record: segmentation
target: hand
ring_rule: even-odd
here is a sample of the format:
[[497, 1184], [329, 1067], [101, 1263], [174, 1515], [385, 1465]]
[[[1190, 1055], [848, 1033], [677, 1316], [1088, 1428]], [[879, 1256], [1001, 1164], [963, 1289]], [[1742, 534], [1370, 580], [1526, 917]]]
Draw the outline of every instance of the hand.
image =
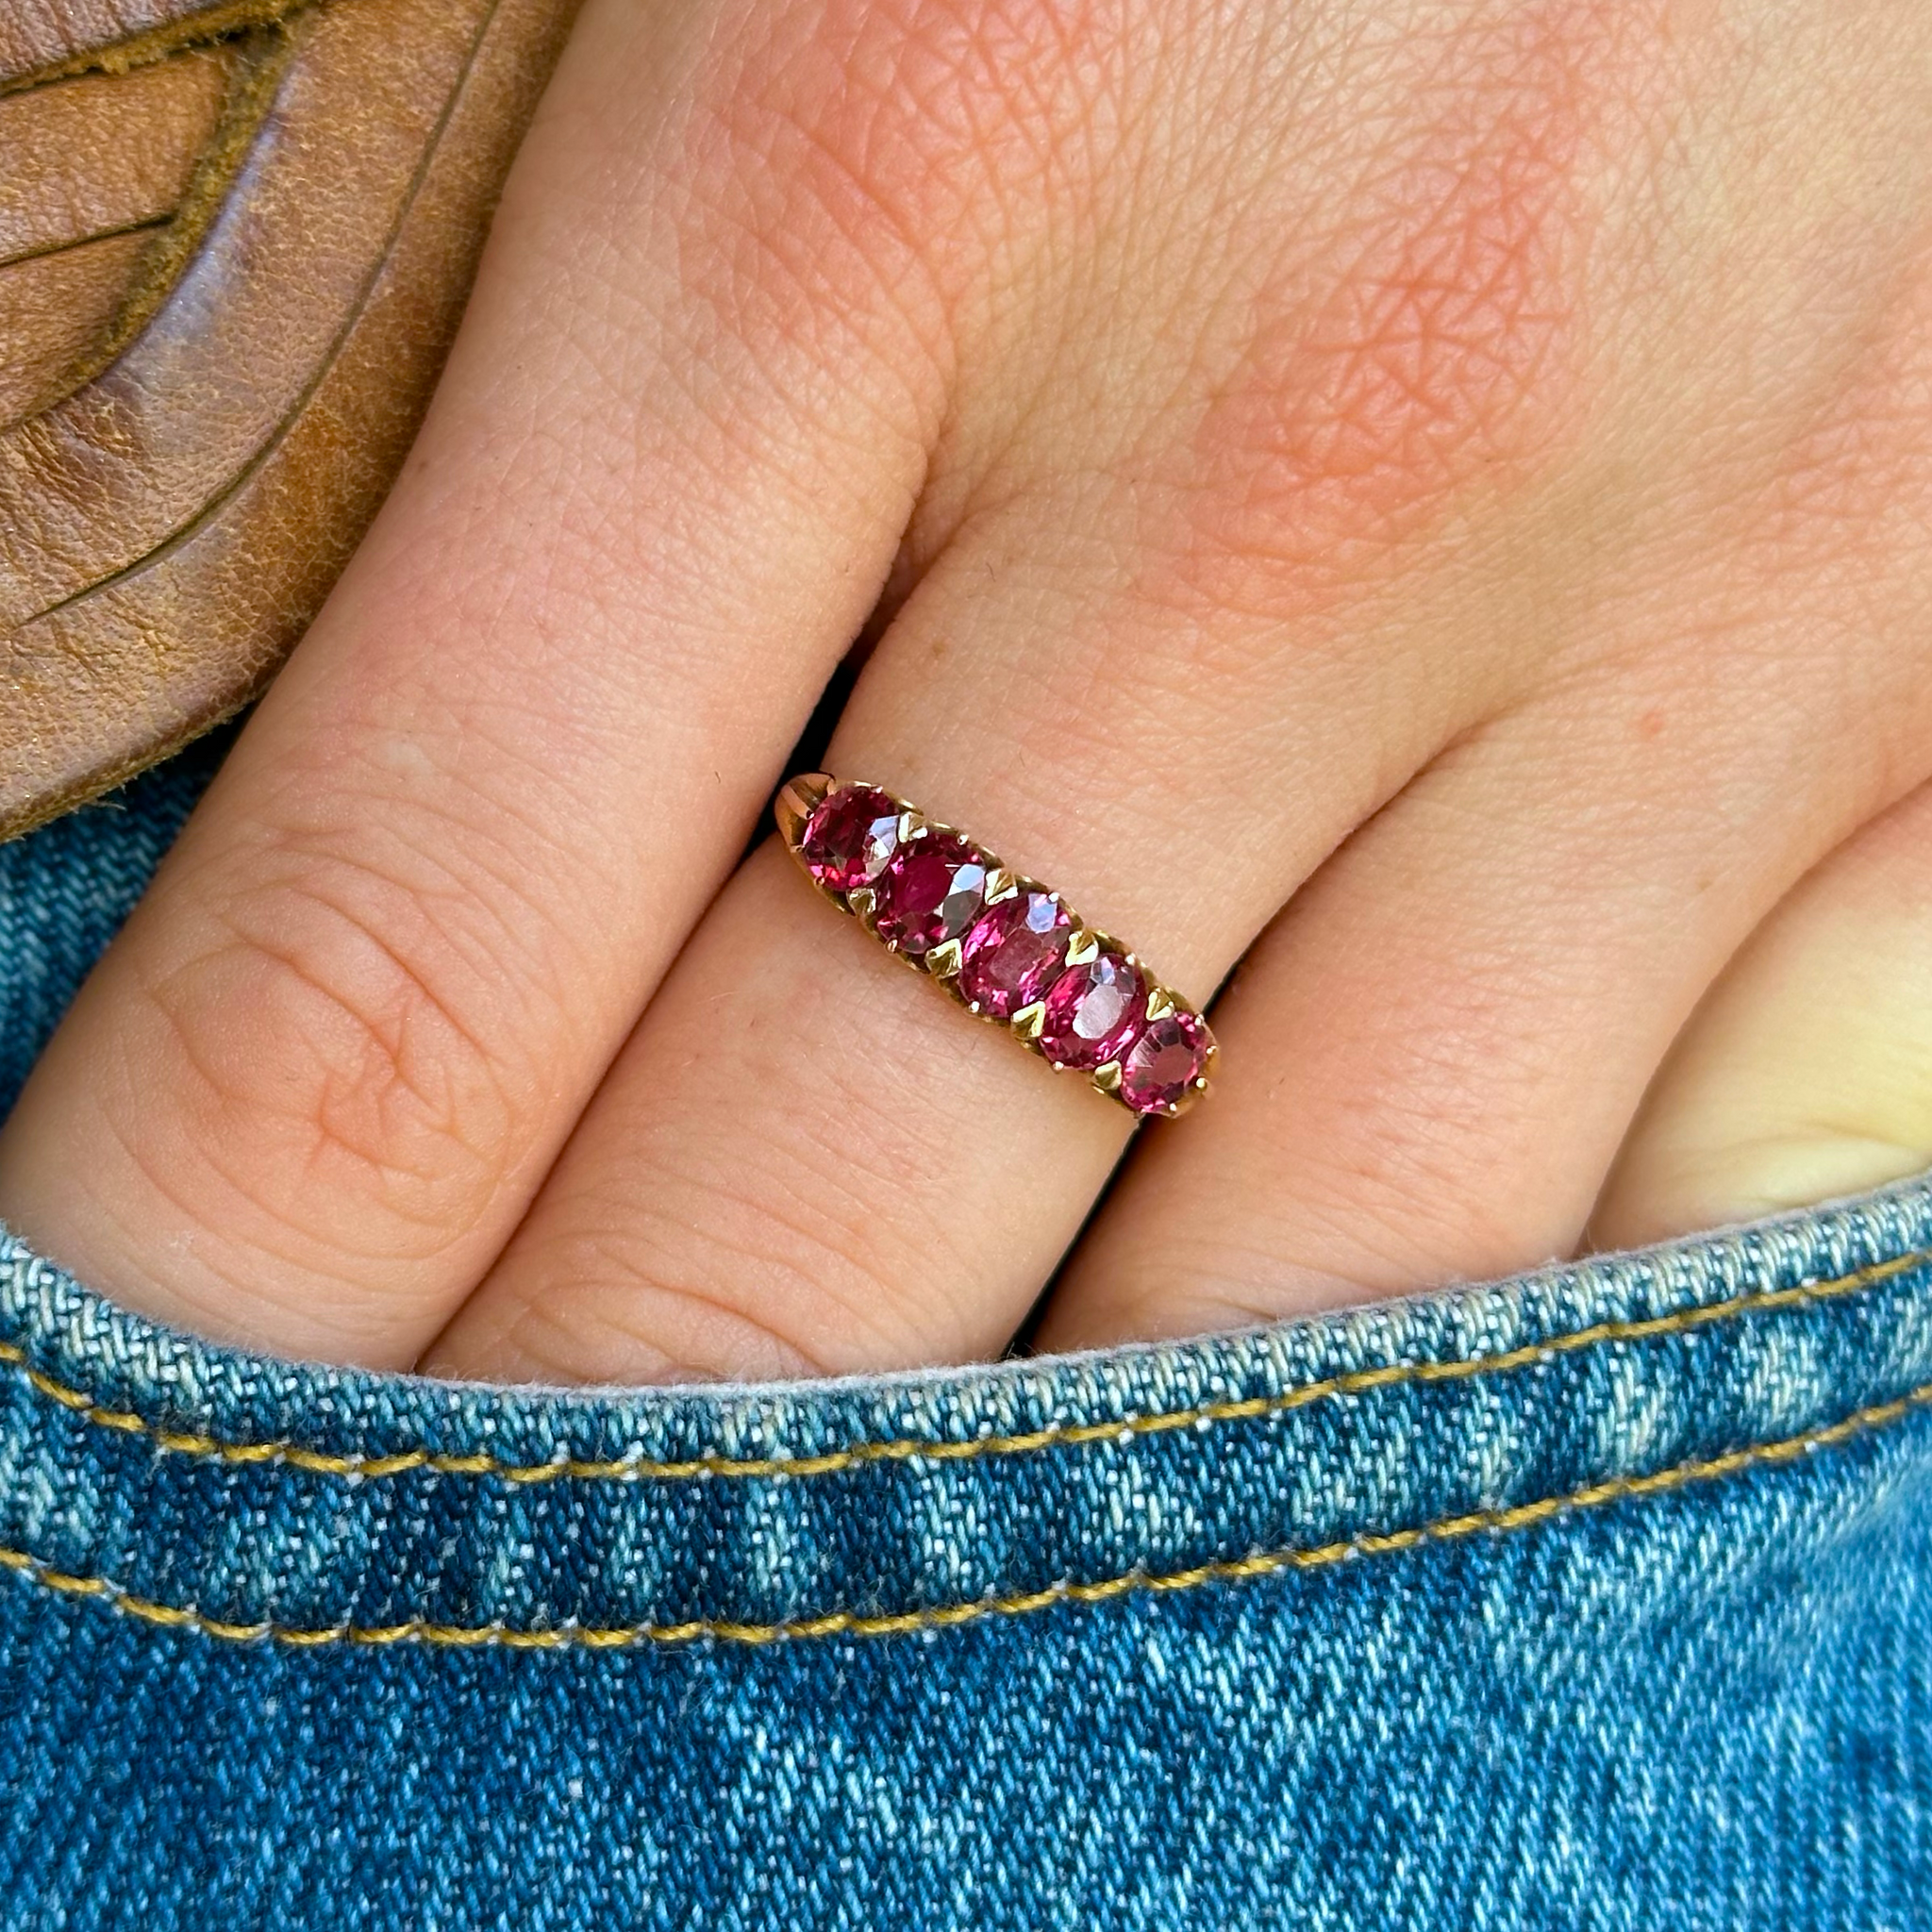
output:
[[823, 762], [891, 786], [1055, 886], [1198, 1000], [1242, 961], [1220, 1008], [1221, 1093], [1181, 1124], [1152, 1127], [1058, 1282], [1041, 1334], [1055, 1347], [1186, 1331], [1415, 1288], [1874, 1181], [1927, 1159], [1924, 974], [1932, 884], [1932, 10], [1910, 0], [1740, 5], [987, 0], [591, 0], [512, 178], [469, 316], [420, 444], [376, 526], [48, 1052], [0, 1141], [0, 1216], [96, 1287], [164, 1319], [280, 1352], [463, 1374], [612, 1379], [878, 1369], [997, 1350], [1053, 1274], [1124, 1150], [1126, 1117], [952, 1008], [814, 898], [773, 841], [740, 855], [854, 636], [874, 640]]

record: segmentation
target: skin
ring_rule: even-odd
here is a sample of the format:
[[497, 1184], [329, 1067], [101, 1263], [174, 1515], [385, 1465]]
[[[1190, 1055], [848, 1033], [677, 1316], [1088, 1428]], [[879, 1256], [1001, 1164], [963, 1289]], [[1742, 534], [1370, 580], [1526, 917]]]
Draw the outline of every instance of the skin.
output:
[[[1932, 13], [1912, 0], [1320, 0], [1288, 8], [1193, 0], [591, 0], [511, 179], [464, 330], [414, 456], [371, 535], [42, 1060], [0, 1141], [0, 1217], [88, 1281], [162, 1320], [280, 1353], [465, 1376], [614, 1381], [852, 1372], [996, 1353], [1053, 1280], [1040, 1338], [1053, 1349], [1195, 1331], [1393, 1294], [1849, 1191], [1932, 1161]], [[970, 828], [1203, 1000], [1223, 981], [1219, 1094], [1132, 1148], [1125, 1117], [957, 1012], [817, 901], [771, 841], [741, 857], [821, 693], [858, 637], [868, 652], [824, 758]]]

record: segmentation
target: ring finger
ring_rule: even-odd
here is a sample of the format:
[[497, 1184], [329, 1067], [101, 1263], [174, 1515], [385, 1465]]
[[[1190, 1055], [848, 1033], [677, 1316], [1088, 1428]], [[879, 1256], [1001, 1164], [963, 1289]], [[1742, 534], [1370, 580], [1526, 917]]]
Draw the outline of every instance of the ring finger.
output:
[[[733, 878], [646, 1012], [513, 1242], [430, 1357], [438, 1372], [510, 1378], [621, 1379], [855, 1371], [983, 1355], [1009, 1336], [1082, 1222], [1126, 1141], [1131, 1121], [1078, 1079], [1058, 1080], [993, 1026], [974, 1025], [815, 897], [774, 840]], [[958, 537], [908, 601], [863, 675], [829, 752], [830, 770], [882, 784], [1062, 892], [1083, 920], [1124, 937], [1160, 981], [1203, 999], [1300, 877], [1459, 725], [1468, 697], [1407, 649], [1299, 651], [1257, 678], [1282, 634], [1268, 622], [1222, 616], [1196, 628], [1119, 579], [1108, 526], [1123, 504], [1070, 506], [1026, 497]], [[1098, 532], [1042, 544], [1041, 530]]]

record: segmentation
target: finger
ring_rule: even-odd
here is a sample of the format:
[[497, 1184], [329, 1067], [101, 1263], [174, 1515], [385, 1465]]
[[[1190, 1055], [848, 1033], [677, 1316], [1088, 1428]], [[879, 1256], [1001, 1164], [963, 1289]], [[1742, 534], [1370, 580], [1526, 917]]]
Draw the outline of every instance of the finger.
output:
[[[503, 1259], [429, 1358], [436, 1372], [508, 1378], [631, 1379], [853, 1371], [985, 1355], [1010, 1334], [1074, 1233], [1124, 1143], [1131, 1124], [1120, 1110], [953, 1007], [818, 899], [774, 843], [733, 879], [662, 986]], [[1357, 671], [1317, 653], [1280, 707], [1258, 718], [1239, 678], [1188, 678], [1181, 667], [1199, 654], [1172, 619], [1119, 589], [1107, 567], [1040, 551], [1014, 565], [997, 529], [953, 549], [923, 581], [871, 662], [828, 755], [831, 769], [873, 777], [972, 833], [1014, 868], [1058, 888], [1080, 916], [1127, 940], [1158, 978], [1195, 996], [1214, 984], [1292, 880], [1372, 808], [1391, 769], [1421, 761], [1456, 722], [1449, 696], [1419, 680], [1409, 701], [1387, 708], [1404, 726], [1377, 737]], [[1013, 521], [1034, 534], [1068, 520], [1023, 504]], [[968, 625], [983, 648], [954, 647]]]
[[[1714, 976], [1796, 872], [1883, 801], [1881, 768], [1902, 769], [1901, 745], [1873, 715], [1832, 708], [1840, 666], [1815, 658], [1783, 662], [1779, 687], [1729, 694], [1734, 728], [1719, 756], [1693, 702], [1658, 709], [1626, 682], [1614, 699], [1598, 684], [1565, 724], [1543, 706], [1478, 735], [1421, 779], [1328, 864], [1257, 946], [1214, 1018], [1229, 1071], [1219, 1100], [1144, 1152], [1059, 1282], [1040, 1341], [1055, 1350], [1231, 1325], [1511, 1271], [1573, 1252], [1647, 1081]], [[1927, 707], [1899, 679], [1889, 697], [1923, 766]], [[1638, 716], [1678, 718], [1631, 757], [1632, 695]], [[1874, 766], [1836, 757], [1837, 745], [1885, 741]]]
[[1693, 1016], [1646, 1096], [1590, 1222], [1592, 1246], [1626, 1246], [1865, 1191], [1932, 1166], [1932, 792], [1922, 789], [1829, 856], [1757, 931]]
[[0, 1142], [0, 1215], [78, 1274], [151, 1314], [286, 1352], [389, 1363], [410, 1360], [496, 1254], [643, 1000], [740, 852], [783, 757], [884, 580], [921, 478], [942, 389], [925, 276], [909, 258], [903, 222], [790, 122], [781, 85], [791, 54], [698, 7], [637, 8], [605, 0], [585, 14], [510, 184], [468, 319], [420, 444], [379, 523], [42, 1062]]
[[[1126, 225], [1111, 222], [1088, 275], [1053, 287], [1053, 326], [1019, 391], [1047, 406], [962, 409], [929, 491], [972, 511], [900, 613], [861, 679], [828, 755], [831, 770], [873, 778], [970, 833], [1136, 948], [1158, 976], [1200, 997], [1298, 880], [1451, 735], [1502, 700], [1541, 640], [1506, 558], [1444, 546], [1457, 519], [1512, 491], [1530, 530], [1551, 512], [1538, 483], [1574, 400], [1568, 317], [1586, 264], [1565, 158], [1583, 137], [1567, 58], [1546, 40], [1480, 24], [1465, 35], [1340, 42], [1326, 50], [1360, 85], [1312, 88], [1292, 144], [1268, 109], [1212, 126], [1157, 228], [1180, 257], [1115, 258]], [[984, 1353], [1009, 1335], [1120, 1151], [1124, 1121], [884, 962], [767, 854], [734, 880], [658, 995], [500, 1265], [429, 1357], [440, 1372], [555, 1379], [866, 1368]], [[1132, 94], [1137, 75], [1189, 81], [1129, 33], [1089, 63]], [[1113, 113], [1086, 125], [1158, 130], [1160, 112]], [[1158, 164], [1128, 147], [1114, 178]], [[1327, 71], [1305, 47], [1280, 72]]]
[[1224, 1096], [1128, 1174], [1058, 1287], [1039, 1338], [1049, 1348], [1191, 1331], [1508, 1271], [1574, 1251], [1623, 1136], [1670, 1044], [1736, 949], [1811, 864], [1932, 772], [1932, 692], [1924, 675], [1932, 573], [1922, 532], [1932, 507], [1932, 416], [1926, 412], [1931, 285], [1917, 243], [1847, 311], [1861, 318], [1848, 338], [1804, 340], [1820, 360], [1794, 410], [1768, 415], [1756, 481], [1674, 442], [1623, 554], [1571, 561], [1546, 591], [1587, 638], [1527, 701], [1491, 718], [1346, 846], [1274, 924], [1215, 1019], [1227, 1068], [1267, 1069], [1264, 1078], [1223, 1077]]

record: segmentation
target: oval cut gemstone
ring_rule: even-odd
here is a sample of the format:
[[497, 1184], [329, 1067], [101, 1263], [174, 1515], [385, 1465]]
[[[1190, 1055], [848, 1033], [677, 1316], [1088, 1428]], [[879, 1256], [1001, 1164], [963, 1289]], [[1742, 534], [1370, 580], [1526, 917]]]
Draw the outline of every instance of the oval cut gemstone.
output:
[[1117, 1057], [1143, 1024], [1144, 982], [1136, 967], [1118, 954], [1102, 952], [1093, 960], [1063, 971], [1047, 994], [1039, 1044], [1043, 1055], [1056, 1064], [1084, 1071], [1095, 1070]]
[[949, 833], [917, 840], [898, 848], [879, 881], [879, 903], [874, 924], [879, 937], [911, 958], [920, 958], [942, 943], [964, 935], [983, 909], [987, 873], [983, 858], [962, 839]]
[[964, 940], [958, 987], [965, 998], [990, 1016], [1004, 1021], [1040, 998], [1057, 976], [1073, 922], [1052, 894], [1029, 890], [987, 908]]
[[1204, 1070], [1212, 1038], [1204, 1023], [1191, 1013], [1177, 1012], [1150, 1023], [1129, 1050], [1123, 1063], [1120, 1097], [1138, 1113], [1166, 1112], [1181, 1099]]
[[809, 815], [800, 840], [801, 856], [814, 879], [831, 891], [847, 891], [873, 884], [889, 864], [897, 847], [899, 808], [890, 796], [869, 786], [844, 786], [832, 791]]

